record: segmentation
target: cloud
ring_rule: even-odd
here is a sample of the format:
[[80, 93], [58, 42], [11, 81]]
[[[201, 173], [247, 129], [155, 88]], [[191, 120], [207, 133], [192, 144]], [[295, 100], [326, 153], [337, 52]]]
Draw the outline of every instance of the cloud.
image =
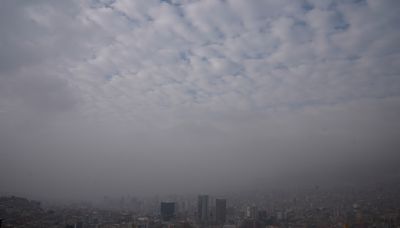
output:
[[[157, 182], [167, 175], [172, 176], [177, 186], [182, 179], [195, 181], [219, 172], [214, 179], [204, 182], [216, 187], [219, 178], [226, 177], [231, 186], [243, 186], [260, 178], [284, 177], [295, 170], [306, 170], [308, 162], [319, 167], [331, 162], [332, 167], [357, 164], [359, 156], [368, 155], [380, 164], [391, 160], [399, 146], [394, 139], [400, 130], [396, 116], [400, 109], [398, 101], [400, 95], [399, 60], [398, 2], [394, 0], [369, 1], [245, 1], [237, 0], [213, 1], [179, 0], [167, 1], [80, 1], [56, 2], [43, 0], [36, 2], [5, 1], [0, 11], [0, 135], [3, 139], [1, 153], [9, 165], [2, 166], [0, 178], [7, 183], [7, 191], [20, 191], [32, 184], [26, 178], [38, 179], [42, 184], [55, 179], [57, 175], [68, 179], [67, 183], [94, 181], [98, 187], [104, 187], [112, 178], [117, 185], [125, 178], [157, 188], [157, 183], [149, 184], [139, 174], [128, 177], [131, 172], [146, 173]], [[80, 178], [65, 165], [61, 171], [56, 167], [65, 160], [80, 167], [75, 171], [87, 173], [87, 178]], [[48, 164], [54, 175], [45, 175], [40, 169], [42, 162]], [[105, 175], [101, 165], [117, 170]], [[238, 167], [255, 167], [242, 175]], [[4, 173], [16, 172], [11, 178]], [[244, 179], [236, 184], [236, 176]], [[92, 168], [88, 168], [90, 162], [97, 164]], [[29, 177], [23, 176], [29, 172], [34, 173]], [[293, 158], [300, 163], [293, 164]]]

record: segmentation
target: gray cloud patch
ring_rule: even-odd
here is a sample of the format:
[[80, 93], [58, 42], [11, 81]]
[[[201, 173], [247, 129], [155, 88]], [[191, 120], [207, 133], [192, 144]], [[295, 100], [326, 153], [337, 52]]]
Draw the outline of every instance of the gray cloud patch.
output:
[[57, 197], [83, 197], [107, 194], [207, 191], [225, 191], [248, 188], [258, 183], [274, 183], [278, 180], [291, 181], [301, 179], [315, 181], [322, 175], [351, 180], [367, 174], [374, 178], [393, 177], [400, 173], [394, 161], [398, 161], [400, 127], [398, 119], [400, 110], [399, 47], [399, 2], [394, 0], [369, 1], [247, 1], [237, 0], [215, 1], [138, 1], [119, 0], [115, 1], [34, 1], [4, 1], [0, 10], [0, 161], [0, 191], [43, 196], [50, 194], [49, 187], [58, 186], [50, 192]]

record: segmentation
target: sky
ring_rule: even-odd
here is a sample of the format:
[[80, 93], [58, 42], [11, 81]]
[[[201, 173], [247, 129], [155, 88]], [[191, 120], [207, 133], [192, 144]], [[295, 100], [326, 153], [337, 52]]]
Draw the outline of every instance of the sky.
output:
[[400, 0], [129, 0], [77, 0], [63, 1], [41, 0], [36, 1], [2, 0], [0, 9], [0, 193], [46, 197], [84, 198], [105, 195], [220, 192], [290, 184], [312, 184], [326, 182], [355, 183], [359, 180], [378, 181], [400, 177], [400, 46]]

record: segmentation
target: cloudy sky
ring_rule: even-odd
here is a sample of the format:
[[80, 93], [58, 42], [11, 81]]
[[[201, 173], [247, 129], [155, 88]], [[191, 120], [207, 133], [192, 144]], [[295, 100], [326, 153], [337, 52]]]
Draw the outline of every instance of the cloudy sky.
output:
[[329, 179], [348, 181], [363, 177], [372, 180], [398, 176], [400, 156], [400, 0], [130, 0], [103, 0], [39, 1], [2, 0], [0, 8], [0, 193], [62, 197], [83, 197], [109, 194], [231, 191], [293, 180], [314, 182]]

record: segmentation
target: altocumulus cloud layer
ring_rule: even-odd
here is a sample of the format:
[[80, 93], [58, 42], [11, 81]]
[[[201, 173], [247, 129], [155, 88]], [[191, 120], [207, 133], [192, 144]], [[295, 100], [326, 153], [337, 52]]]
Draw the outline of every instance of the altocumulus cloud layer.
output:
[[352, 182], [359, 179], [374, 180], [398, 177], [400, 114], [400, 2], [396, 0], [306, 0], [300, 1], [278, 0], [163, 0], [18, 1], [4, 0], [0, 7], [0, 192], [55, 197], [83, 197], [107, 194], [125, 194], [233, 191], [286, 182], [314, 183], [324, 181]]

